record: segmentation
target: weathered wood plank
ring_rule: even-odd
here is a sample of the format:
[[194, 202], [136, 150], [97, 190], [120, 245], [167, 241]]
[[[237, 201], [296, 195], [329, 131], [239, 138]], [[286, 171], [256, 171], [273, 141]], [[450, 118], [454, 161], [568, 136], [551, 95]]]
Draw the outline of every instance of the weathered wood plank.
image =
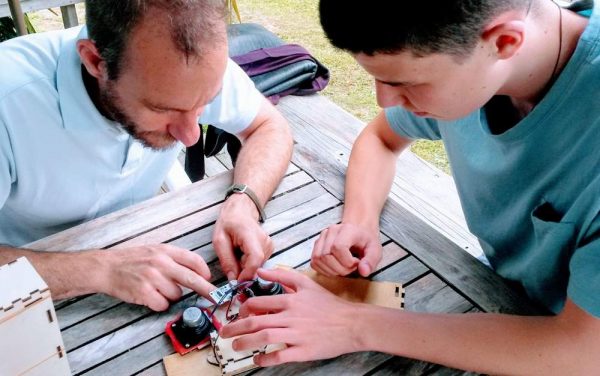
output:
[[58, 320], [61, 330], [76, 324], [86, 319], [95, 314], [105, 311], [122, 303], [121, 300], [101, 294], [95, 294], [79, 300], [76, 302], [56, 311]]
[[161, 360], [161, 362], [153, 365], [147, 369], [143, 371], [138, 374], [140, 376], [166, 376], [166, 371], [162, 362]]
[[263, 376], [272, 375], [276, 376], [283, 375], [297, 376], [295, 375], [326, 376], [334, 375], [355, 376], [364, 375], [377, 365], [389, 359], [391, 356], [387, 354], [374, 352], [360, 352], [340, 356], [332, 359], [318, 361], [295, 363], [279, 366], [260, 369], [260, 370], [253, 374]]
[[216, 155], [215, 156], [226, 168], [230, 170], [233, 169], [233, 164], [230, 155], [227, 153], [223, 152]]
[[401, 357], [393, 357], [370, 375], [382, 376], [393, 375], [435, 375], [439, 376], [476, 375], [478, 374], [444, 367], [436, 364], [419, 361]]
[[206, 177], [210, 177], [224, 172], [229, 171], [228, 170], [227, 166], [223, 165], [218, 158], [214, 157], [209, 157], [211, 158], [205, 158], [205, 173]]
[[181, 311], [184, 307], [191, 306], [197, 297], [193, 296], [174, 304], [166, 311], [148, 316], [108, 335], [104, 336], [89, 344], [67, 353], [67, 355], [72, 372], [75, 374], [82, 372], [118, 355], [126, 352], [131, 348], [147, 341], [162, 333], [167, 322], [174, 319]]
[[471, 303], [436, 276], [432, 274], [427, 274], [405, 288], [406, 292], [405, 299], [405, 309], [413, 311], [435, 313], [463, 313], [474, 307]]
[[383, 245], [382, 254], [382, 258], [374, 270], [379, 271], [393, 264], [399, 260], [409, 255], [407, 251], [395, 243], [391, 242], [384, 246]]
[[410, 283], [431, 271], [412, 255], [401, 259], [403, 261], [392, 265], [392, 267], [387, 268], [383, 271], [374, 273], [371, 279], [377, 281], [389, 281], [401, 283], [405, 286], [410, 284]]
[[[131, 375], [139, 372], [154, 362], [159, 361], [164, 357], [173, 353], [172, 346], [166, 335], [160, 335], [127, 352], [113, 360], [102, 364], [96, 368], [84, 373], [87, 376], [122, 375]], [[151, 375], [152, 370], [148, 369], [141, 374]], [[158, 364], [161, 368], [163, 364]]]

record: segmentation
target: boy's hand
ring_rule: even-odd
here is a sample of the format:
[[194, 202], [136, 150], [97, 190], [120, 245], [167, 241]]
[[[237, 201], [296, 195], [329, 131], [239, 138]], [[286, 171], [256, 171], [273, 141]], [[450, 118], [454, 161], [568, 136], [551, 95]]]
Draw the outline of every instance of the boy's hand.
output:
[[364, 335], [364, 325], [356, 320], [359, 308], [365, 305], [348, 302], [332, 294], [306, 276], [291, 270], [269, 270], [259, 269], [258, 275], [267, 280], [277, 282], [283, 285], [287, 293], [282, 295], [255, 297], [248, 300], [241, 306], [238, 320], [224, 326], [220, 334], [225, 338], [240, 336], [234, 340], [232, 346], [235, 351], [251, 350], [270, 344], [285, 343], [287, 348], [267, 354], [259, 354], [254, 357], [255, 364], [265, 367], [285, 363], [329, 358], [350, 352], [360, 351], [361, 340]]
[[313, 269], [323, 274], [331, 276], [339, 275], [343, 276], [349, 274], [357, 269], [361, 276], [365, 277], [371, 274], [381, 259], [382, 249], [379, 239], [378, 234], [367, 230], [362, 227], [351, 224], [342, 224], [333, 225], [322, 231], [313, 248], [311, 260], [311, 265]]

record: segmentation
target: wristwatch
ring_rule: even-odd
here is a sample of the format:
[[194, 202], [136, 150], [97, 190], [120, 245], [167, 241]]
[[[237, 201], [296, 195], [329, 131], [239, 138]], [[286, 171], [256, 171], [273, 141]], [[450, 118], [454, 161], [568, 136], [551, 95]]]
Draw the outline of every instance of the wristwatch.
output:
[[252, 200], [256, 207], [259, 213], [259, 222], [264, 223], [267, 218], [258, 198], [254, 192], [245, 184], [233, 184], [226, 190], [225, 201], [230, 195], [238, 193], [245, 194]]

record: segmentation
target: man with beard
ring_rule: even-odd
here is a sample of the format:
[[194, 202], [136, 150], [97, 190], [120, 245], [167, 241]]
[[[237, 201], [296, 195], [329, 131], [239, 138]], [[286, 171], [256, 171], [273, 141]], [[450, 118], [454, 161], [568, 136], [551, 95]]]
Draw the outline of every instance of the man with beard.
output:
[[[214, 287], [207, 280], [210, 276], [206, 263], [195, 253], [169, 245], [154, 245], [110, 250], [91, 249], [74, 252], [43, 252], [18, 248], [28, 243], [80, 223], [155, 196], [183, 145], [190, 146], [198, 141], [200, 131], [198, 123], [213, 124], [237, 135], [244, 143], [235, 169], [234, 183], [248, 185], [251, 194], [231, 194], [223, 205], [215, 227], [213, 242], [224, 272], [228, 278], [249, 279], [272, 252], [272, 241], [258, 223], [262, 208], [281, 179], [290, 159], [292, 146], [291, 134], [283, 117], [268, 103], [241, 69], [228, 59], [224, 2], [219, 0], [147, 1], [86, 0], [87, 27], [27, 36], [0, 44], [0, 238], [0, 265], [24, 255], [31, 261], [58, 299], [99, 292], [161, 311], [180, 297], [182, 285], [205, 295]], [[237, 247], [244, 253], [240, 263], [233, 253]]]

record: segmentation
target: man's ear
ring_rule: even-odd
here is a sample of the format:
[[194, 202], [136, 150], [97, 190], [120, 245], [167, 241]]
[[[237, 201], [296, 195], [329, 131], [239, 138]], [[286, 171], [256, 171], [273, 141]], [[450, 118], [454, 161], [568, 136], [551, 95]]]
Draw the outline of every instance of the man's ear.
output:
[[498, 59], [508, 59], [514, 56], [519, 51], [525, 40], [525, 24], [524, 20], [518, 19], [512, 19], [510, 20], [497, 20], [501, 22], [494, 22], [489, 24], [482, 34], [482, 40], [491, 47], [492, 51]]
[[82, 39], [76, 42], [77, 51], [83, 64], [90, 75], [100, 80], [105, 80], [108, 78], [106, 68], [106, 64], [100, 55], [93, 41], [88, 39]]

